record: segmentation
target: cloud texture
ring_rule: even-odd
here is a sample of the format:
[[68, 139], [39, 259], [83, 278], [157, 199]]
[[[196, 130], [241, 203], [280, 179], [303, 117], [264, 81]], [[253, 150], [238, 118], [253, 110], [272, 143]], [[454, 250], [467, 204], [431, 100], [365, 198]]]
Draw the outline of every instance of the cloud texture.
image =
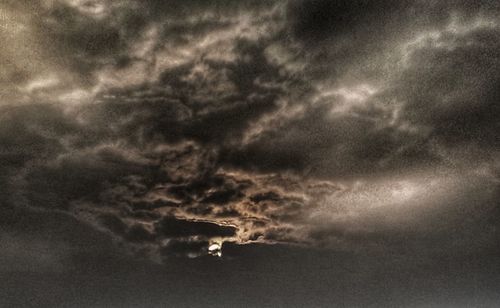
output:
[[[498, 240], [500, 161], [499, 117], [500, 49], [499, 4], [494, 1], [276, 1], [166, 1], [46, 0], [42, 1], [4, 1], [0, 6], [1, 17], [0, 78], [0, 210], [6, 219], [0, 222], [5, 231], [22, 233], [24, 227], [10, 223], [19, 211], [61, 215], [107, 235], [127, 252], [163, 263], [172, 257], [207, 256], [209, 244], [226, 242], [294, 245], [344, 250], [409, 251], [428, 252], [453, 249], [462, 253], [493, 250]], [[11, 244], [12, 236], [0, 239]]]

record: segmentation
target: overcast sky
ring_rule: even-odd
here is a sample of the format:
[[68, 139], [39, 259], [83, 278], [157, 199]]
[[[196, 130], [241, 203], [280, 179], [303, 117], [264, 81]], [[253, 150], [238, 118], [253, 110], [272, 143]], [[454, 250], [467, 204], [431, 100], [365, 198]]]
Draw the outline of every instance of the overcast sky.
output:
[[400, 1], [336, 0], [329, 1], [115, 0], [1, 0], [0, 13], [0, 307], [499, 307], [500, 295], [500, 1]]

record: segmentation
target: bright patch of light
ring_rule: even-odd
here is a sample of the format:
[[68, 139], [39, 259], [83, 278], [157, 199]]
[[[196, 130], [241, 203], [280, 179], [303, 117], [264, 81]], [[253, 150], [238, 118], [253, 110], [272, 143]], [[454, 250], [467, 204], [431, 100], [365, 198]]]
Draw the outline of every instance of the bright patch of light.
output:
[[105, 4], [101, 1], [95, 0], [70, 0], [69, 4], [80, 11], [80, 13], [99, 18], [104, 17], [106, 12], [106, 8]]
[[41, 77], [31, 81], [25, 86], [25, 90], [29, 92], [33, 92], [39, 90], [50, 88], [55, 86], [59, 84], [59, 82], [60, 82], [58, 78], [54, 76], [44, 76], [46, 77]]
[[415, 194], [417, 191], [417, 187], [411, 183], [405, 182], [403, 182], [396, 186], [398, 187], [393, 188], [391, 192], [393, 198], [394, 198], [398, 201], [403, 201], [411, 199]]
[[353, 108], [362, 106], [368, 102], [378, 91], [378, 89], [368, 84], [360, 84], [355, 86], [341, 87], [331, 89], [326, 86], [318, 86], [319, 95], [313, 100], [317, 102], [331, 101], [332, 105], [332, 114], [342, 114], [348, 112]]
[[342, 97], [348, 101], [360, 101], [358, 102], [364, 101], [374, 94], [376, 93], [376, 89], [368, 85], [361, 85], [351, 88], [344, 88], [344, 87], [323, 93], [327, 96], [333, 95], [337, 95]]
[[91, 92], [80, 89], [75, 89], [75, 90], [61, 94], [58, 98], [60, 102], [72, 104], [77, 104], [90, 101], [92, 97], [93, 96]]
[[209, 245], [208, 250], [208, 254], [214, 256], [221, 257], [222, 255], [222, 248], [220, 243], [213, 243]]

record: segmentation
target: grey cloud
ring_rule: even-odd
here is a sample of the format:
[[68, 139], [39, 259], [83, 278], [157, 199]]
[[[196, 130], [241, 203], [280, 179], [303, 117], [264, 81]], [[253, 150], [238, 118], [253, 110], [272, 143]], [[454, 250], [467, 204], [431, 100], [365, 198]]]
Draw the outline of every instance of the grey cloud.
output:
[[[109, 307], [204, 306], [313, 307], [332, 306], [498, 306], [500, 190], [498, 83], [499, 1], [298, 1], [55, 0], [25, 1], [6, 0], [0, 4], [0, 185], [0, 273], [0, 306], [104, 306]], [[221, 259], [208, 249], [223, 250]]]
[[498, 130], [498, 86], [498, 77], [499, 58], [494, 51], [498, 49], [499, 39], [499, 32], [497, 27], [472, 29], [463, 34], [444, 31], [437, 40], [430, 39], [427, 43], [413, 51], [409, 59], [409, 67], [403, 71], [399, 80], [395, 85], [395, 96], [405, 103], [403, 109], [403, 115], [407, 120], [419, 125], [429, 125], [433, 130], [432, 134], [448, 143], [475, 142], [482, 143], [488, 146], [498, 146], [495, 132]]
[[172, 256], [177, 257], [185, 257], [187, 256], [194, 257], [206, 255], [208, 249], [209, 243], [206, 241], [192, 241], [172, 240], [166, 245], [161, 249], [161, 255], [167, 258]]
[[199, 222], [195, 221], [183, 220], [167, 217], [164, 217], [157, 223], [155, 227], [158, 233], [165, 236], [170, 237], [182, 237], [198, 235], [208, 237], [230, 237], [236, 235], [236, 228], [231, 226], [223, 226], [212, 223], [200, 221]]
[[[491, 172], [497, 151], [498, 84], [498, 25], [490, 22], [498, 12], [498, 6], [489, 2], [442, 2], [292, 1], [281, 5], [274, 2], [256, 2], [102, 1], [103, 12], [96, 11], [100, 4], [74, 5], [67, 1], [55, 1], [50, 5], [27, 6], [9, 2], [8, 7], [32, 16], [26, 25], [43, 65], [8, 75], [16, 90], [8, 90], [13, 102], [3, 101], [0, 128], [1, 153], [0, 184], [5, 184], [4, 203], [63, 212], [104, 232], [133, 251], [153, 251], [160, 255], [201, 255], [216, 236], [242, 244], [251, 242], [333, 246], [342, 241], [352, 248], [382, 241], [398, 232], [413, 237], [414, 233], [391, 229], [382, 231], [350, 230], [350, 224], [335, 225], [338, 217], [351, 221], [350, 211], [372, 213], [364, 198], [373, 197], [372, 203], [391, 202], [407, 192], [392, 191], [389, 183], [383, 193], [360, 189], [368, 182], [383, 183], [390, 176], [394, 185], [407, 176], [431, 173], [430, 179], [440, 178], [429, 170], [448, 170], [468, 165], [464, 152], [473, 147], [475, 163], [462, 168], [467, 174]], [[336, 219], [331, 228], [315, 224], [311, 217], [324, 210]], [[53, 67], [57, 86], [45, 82], [49, 72], [41, 67]], [[15, 58], [15, 65], [21, 67], [26, 61]], [[70, 98], [82, 94], [90, 101]], [[441, 232], [432, 236], [448, 240]], [[481, 207], [486, 204], [472, 199]]]
[[97, 200], [100, 194], [109, 185], [123, 181], [127, 181], [127, 177], [144, 173], [144, 169], [148, 169], [147, 165], [127, 160], [118, 153], [112, 150], [103, 149], [93, 153], [86, 153], [82, 156], [78, 155], [69, 155], [48, 163], [37, 168], [33, 168], [27, 172], [26, 194], [32, 203], [43, 207], [66, 208], [70, 207], [70, 202], [82, 198], [93, 201]]
[[424, 136], [400, 131], [386, 122], [386, 114], [367, 119], [361, 114], [347, 114], [336, 117], [331, 114], [331, 105], [324, 104], [312, 106], [305, 111], [303, 116], [291, 120], [282, 127], [264, 133], [255, 141], [238, 149], [231, 149], [223, 154], [223, 159], [232, 165], [241, 165], [260, 170], [294, 170], [306, 174], [323, 177], [354, 176], [367, 172], [371, 173], [392, 171], [404, 163], [406, 168], [411, 168], [420, 164], [438, 160], [431, 151]]
[[411, 38], [423, 31], [430, 31], [444, 26], [457, 16], [466, 20], [472, 20], [479, 16], [495, 17], [500, 9], [497, 3], [490, 1], [431, 1], [385, 1], [376, 3], [371, 1], [320, 1], [290, 1], [287, 11], [290, 35], [306, 48], [301, 49], [308, 64], [306, 70], [309, 77], [317, 79], [342, 79], [349, 76], [354, 70], [358, 74], [375, 81], [379, 80], [381, 76], [387, 76], [384, 68], [391, 65], [390, 61], [398, 61], [390, 56], [400, 42]]

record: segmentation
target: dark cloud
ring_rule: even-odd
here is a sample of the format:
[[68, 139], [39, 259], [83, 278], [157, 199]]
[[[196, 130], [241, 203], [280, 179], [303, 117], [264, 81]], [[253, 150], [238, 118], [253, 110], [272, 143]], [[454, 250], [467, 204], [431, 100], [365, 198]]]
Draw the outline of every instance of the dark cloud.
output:
[[61, 158], [44, 166], [37, 168], [33, 168], [26, 175], [28, 179], [26, 185], [27, 196], [35, 205], [40, 206], [66, 208], [70, 205], [70, 201], [77, 200], [82, 198], [92, 201], [97, 200], [105, 189], [111, 185], [126, 181], [128, 177], [143, 174], [144, 170], [148, 168], [147, 164], [138, 163], [128, 160], [119, 153], [111, 149], [103, 149], [93, 153], [81, 153], [84, 155], [72, 155]]
[[54, 106], [48, 105], [29, 105], [27, 106], [7, 106], [2, 108], [1, 113], [1, 131], [0, 135], [2, 146], [2, 167], [20, 167], [30, 160], [40, 157], [49, 157], [57, 153], [61, 150], [60, 138], [77, 131], [78, 127], [62, 115], [60, 110]]
[[332, 177], [341, 176], [345, 177], [354, 176], [365, 173], [384, 172], [394, 170], [404, 164], [406, 168], [412, 168], [417, 165], [438, 160], [429, 148], [426, 137], [402, 131], [383, 122], [386, 115], [382, 115], [378, 118], [369, 118], [361, 114], [349, 114], [336, 117], [330, 111], [331, 105], [323, 105], [310, 107], [302, 117], [293, 120], [279, 128], [262, 134], [259, 139], [243, 147], [223, 152], [223, 160], [232, 165], [241, 166], [264, 171], [287, 170], [292, 170], [311, 175]]
[[320, 1], [291, 1], [289, 8], [289, 17], [294, 35], [303, 40], [310, 42], [315, 42], [324, 40], [329, 38], [334, 39], [340, 39], [347, 36], [348, 38], [362, 31], [365, 32], [368, 27], [375, 25], [378, 31], [385, 30], [380, 26], [384, 19], [379, 16], [384, 16], [387, 21], [394, 22], [394, 15], [401, 12], [403, 8], [411, 5], [395, 1], [386, 1], [378, 3], [363, 0], [357, 1]]
[[202, 200], [202, 201], [206, 203], [225, 204], [229, 203], [231, 201], [235, 201], [242, 197], [242, 193], [240, 191], [228, 189], [229, 190], [219, 191], [210, 194]]
[[280, 196], [276, 193], [271, 191], [269, 192], [261, 193], [254, 195], [250, 197], [250, 200], [256, 203], [258, 203], [268, 201], [278, 201], [280, 200]]
[[142, 243], [146, 242], [151, 241], [155, 238], [154, 234], [153, 234], [146, 229], [140, 225], [136, 224], [136, 225], [131, 226], [126, 235], [127, 240], [134, 242]]
[[[286, 1], [147, 1], [67, 0], [23, 2], [9, 0], [0, 5], [0, 60], [5, 68], [0, 74], [0, 220], [2, 247], [0, 273], [12, 269], [65, 275], [72, 266], [82, 272], [116, 273], [142, 263], [144, 276], [133, 272], [131, 279], [155, 286], [146, 279], [160, 268], [173, 276], [169, 291], [188, 286], [191, 275], [207, 269], [205, 280], [223, 287], [227, 278], [235, 289], [248, 278], [256, 295], [282, 282], [302, 297], [299, 306], [326, 306], [332, 295], [324, 296], [328, 286], [346, 295], [346, 306], [363, 306], [380, 291], [379, 281], [388, 277], [387, 287], [396, 291], [401, 282], [413, 284], [390, 270], [393, 265], [408, 276], [421, 273], [415, 286], [423, 291], [435, 270], [458, 285], [463, 282], [451, 273], [457, 271], [466, 278], [475, 274], [494, 285], [499, 282], [486, 275], [498, 254], [499, 138], [499, 15], [500, 7], [496, 1]], [[460, 305], [457, 289], [450, 291], [457, 300], [409, 302], [395, 296], [374, 306]], [[282, 301], [256, 302], [254, 306], [286, 306], [294, 303], [283, 296]], [[268, 275], [258, 281], [250, 277], [252, 265]], [[246, 304], [224, 294], [226, 307]], [[337, 265], [363, 270], [362, 274], [339, 269]], [[369, 294], [358, 300], [350, 289]], [[214, 258], [209, 248], [218, 252], [222, 246], [222, 258]], [[472, 261], [474, 269], [468, 272], [461, 266]], [[41, 306], [57, 306], [55, 298]], [[487, 303], [486, 294], [476, 295]], [[99, 301], [82, 306], [102, 305]]]
[[155, 226], [157, 232], [162, 235], [168, 237], [183, 237], [199, 235], [210, 238], [211, 237], [230, 237], [235, 235], [237, 230], [234, 226], [224, 226], [209, 222], [193, 221], [178, 219], [171, 217], [164, 217]]
[[[435, 40], [431, 39], [411, 54], [408, 69], [404, 71], [397, 85], [397, 95], [401, 100], [406, 102], [404, 109], [404, 115], [408, 120], [421, 125], [429, 125], [434, 129], [433, 135], [453, 144], [473, 141], [497, 147], [497, 139], [494, 132], [498, 130], [498, 124], [495, 120], [498, 116], [498, 77], [499, 58], [494, 52], [498, 47], [500, 39], [497, 29], [491, 28], [484, 29], [472, 29], [462, 33], [444, 32], [441, 37]], [[438, 44], [449, 45], [451, 48], [443, 48]]]
[[[389, 1], [377, 2], [361, 0], [351, 1], [330, 1], [290, 1], [287, 11], [290, 35], [305, 47], [301, 50], [309, 63], [306, 69], [310, 78], [331, 79], [345, 78], [349, 72], [356, 71], [375, 81], [388, 76], [380, 62], [390, 65], [386, 61], [394, 50], [402, 40], [410, 40], [422, 32], [431, 31], [445, 26], [454, 18], [461, 18], [465, 20], [472, 20], [479, 16], [496, 17], [500, 8], [497, 3], [490, 1], [431, 1]], [[398, 61], [393, 58], [389, 61]]]
[[206, 254], [208, 250], [209, 243], [206, 241], [184, 241], [172, 240], [165, 246], [161, 250], [161, 255], [167, 257], [171, 256], [178, 257], [187, 257], [185, 256], [194, 257], [201, 256]]

